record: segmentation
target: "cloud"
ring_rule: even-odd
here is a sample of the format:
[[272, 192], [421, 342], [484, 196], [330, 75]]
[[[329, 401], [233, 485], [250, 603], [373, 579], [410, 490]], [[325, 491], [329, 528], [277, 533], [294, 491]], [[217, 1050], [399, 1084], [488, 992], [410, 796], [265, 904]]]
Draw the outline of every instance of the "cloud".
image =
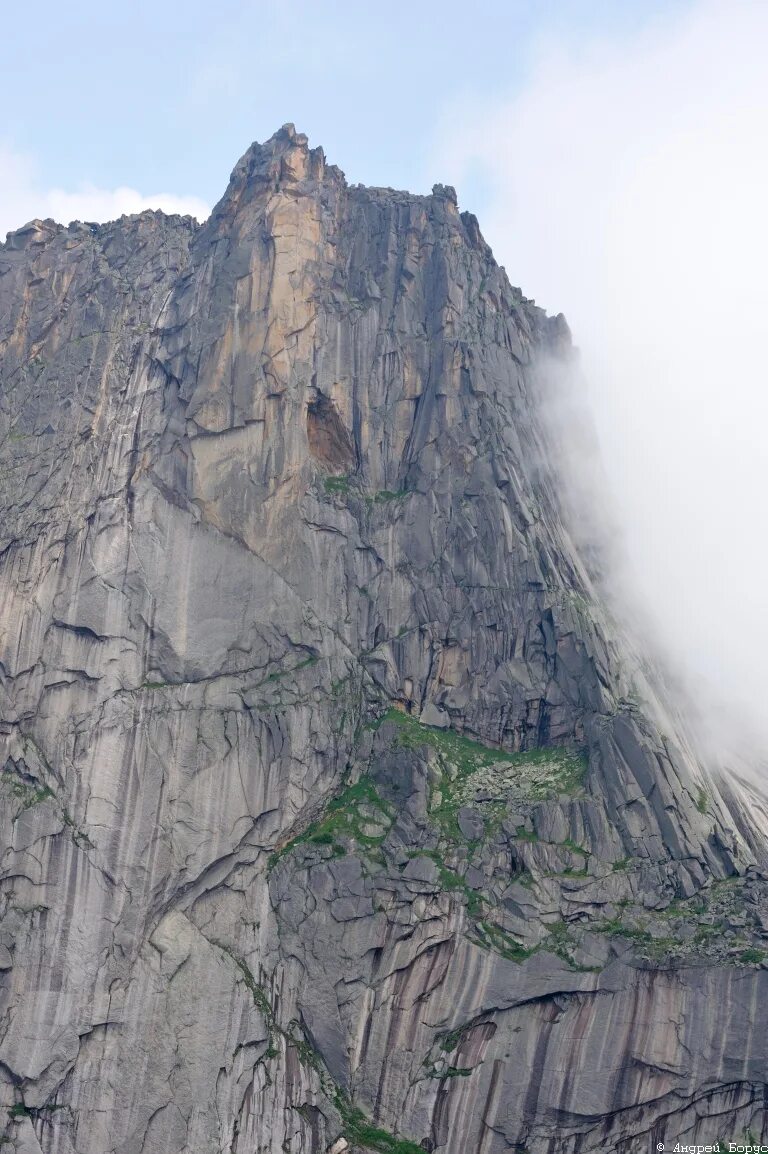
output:
[[565, 311], [580, 347], [609, 481], [622, 516], [629, 567], [673, 651], [689, 671], [707, 710], [737, 703], [768, 736], [768, 537], [764, 504], [768, 471], [768, 274], [768, 152], [768, 76], [763, 55], [768, 36], [768, 5], [740, 0], [706, 0], [652, 24], [630, 38], [544, 43], [521, 91], [505, 100], [466, 99], [448, 109], [432, 164], [456, 184], [488, 189], [488, 202], [480, 223], [513, 282], [551, 311]]
[[202, 221], [209, 215], [210, 209], [200, 198], [166, 193], [144, 195], [129, 187], [122, 186], [115, 189], [101, 189], [91, 184], [83, 184], [75, 192], [55, 188], [47, 189], [42, 186], [33, 159], [7, 146], [0, 145], [0, 238], [4, 238], [7, 232], [20, 227], [34, 217], [51, 218], [65, 224], [75, 220], [102, 222], [116, 219], [123, 215], [137, 214], [147, 209], [160, 209], [170, 214], [191, 215]]

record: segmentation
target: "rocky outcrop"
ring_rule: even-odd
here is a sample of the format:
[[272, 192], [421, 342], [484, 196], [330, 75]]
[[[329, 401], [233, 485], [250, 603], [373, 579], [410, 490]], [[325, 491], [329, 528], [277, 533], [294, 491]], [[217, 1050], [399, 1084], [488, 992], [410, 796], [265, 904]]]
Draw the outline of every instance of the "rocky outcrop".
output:
[[544, 408], [547, 360], [570, 358], [569, 332], [514, 290], [451, 189], [437, 185], [430, 197], [353, 186], [289, 125], [245, 154], [207, 224], [151, 212], [103, 226], [34, 221], [0, 246], [0, 854], [0, 1100], [6, 1147], [30, 1154], [289, 1154], [647, 1151], [649, 1142], [768, 1134], [765, 1108], [768, 897], [763, 800], [743, 783], [717, 781], [692, 753], [680, 721], [644, 677], [604, 607], [572, 531]]

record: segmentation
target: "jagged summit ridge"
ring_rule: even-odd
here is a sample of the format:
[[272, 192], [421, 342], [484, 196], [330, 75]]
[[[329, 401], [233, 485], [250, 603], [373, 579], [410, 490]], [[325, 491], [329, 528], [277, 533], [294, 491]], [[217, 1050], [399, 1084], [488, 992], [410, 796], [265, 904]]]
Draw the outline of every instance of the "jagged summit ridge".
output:
[[[343, 172], [336, 166], [327, 164], [324, 149], [320, 146], [310, 149], [308, 137], [303, 133], [297, 132], [293, 123], [286, 123], [264, 143], [254, 142], [240, 159], [230, 177], [230, 186], [253, 179], [275, 183], [277, 187], [281, 182], [292, 183], [302, 179], [311, 178], [321, 181], [326, 178], [340, 182], [348, 188]], [[449, 185], [435, 184], [432, 191], [433, 196], [448, 200], [456, 206], [458, 202], [455, 188]], [[368, 186], [360, 184], [350, 186], [354, 189], [366, 190]], [[392, 193], [397, 191], [391, 188], [377, 190]], [[414, 193], [402, 193], [411, 198], [416, 198]]]
[[439, 185], [431, 197], [353, 186], [289, 125], [240, 160], [224, 196], [205, 225], [152, 212], [96, 228], [33, 223], [0, 251], [0, 1123], [25, 1154], [384, 1151], [388, 1154], [637, 1151], [664, 1139], [709, 1140], [713, 1123], [764, 1135], [766, 901], [762, 802], [708, 776], [669, 708], [634, 683], [628, 652], [606, 615], [571, 532], [543, 409], [543, 363], [569, 357], [568, 329], [513, 290], [470, 217]]

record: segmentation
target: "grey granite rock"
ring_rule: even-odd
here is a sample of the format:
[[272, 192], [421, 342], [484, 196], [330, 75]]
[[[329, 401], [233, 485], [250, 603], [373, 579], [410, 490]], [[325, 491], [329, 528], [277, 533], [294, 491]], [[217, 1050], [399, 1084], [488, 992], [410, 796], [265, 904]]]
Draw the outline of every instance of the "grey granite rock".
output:
[[450, 716], [446, 711], [439, 708], [432, 702], [428, 702], [421, 713], [420, 720], [422, 724], [441, 729], [446, 729], [450, 727]]
[[483, 835], [485, 831], [485, 824], [481, 814], [476, 810], [466, 806], [462, 806], [458, 811], [457, 816], [457, 822], [460, 833], [469, 841], [479, 840]]
[[578, 547], [548, 422], [546, 364], [571, 357], [568, 330], [513, 289], [452, 189], [436, 185], [431, 197], [347, 185], [342, 174], [289, 125], [244, 155], [208, 223], [148, 212], [103, 226], [33, 221], [0, 245], [0, 1120], [6, 1147], [35, 1154], [306, 1154], [369, 1150], [450, 1154], [645, 1152], [651, 1142], [768, 1134], [765, 1109], [768, 924], [764, 799], [743, 782], [718, 780], [693, 754], [683, 726], [602, 605], [595, 570]]

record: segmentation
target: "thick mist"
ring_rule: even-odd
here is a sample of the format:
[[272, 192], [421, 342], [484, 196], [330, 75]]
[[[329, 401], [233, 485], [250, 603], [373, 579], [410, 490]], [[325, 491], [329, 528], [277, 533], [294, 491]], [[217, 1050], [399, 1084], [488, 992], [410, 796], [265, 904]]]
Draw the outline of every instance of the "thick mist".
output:
[[[623, 545], [614, 575], [631, 628], [654, 635], [685, 671], [694, 703], [720, 748], [767, 745], [768, 545], [764, 507], [768, 452], [768, 397], [764, 352], [768, 322], [768, 158], [768, 77], [763, 54], [768, 38], [768, 7], [760, 3], [699, 3], [630, 40], [542, 45], [525, 88], [505, 102], [463, 101], [448, 111], [435, 165], [460, 188], [473, 183], [487, 188], [490, 202], [480, 209], [487, 239], [514, 282], [551, 312], [564, 311], [578, 343], [601, 447], [608, 503], [622, 527]], [[638, 598], [651, 608], [652, 628], [638, 608]], [[594, 478], [595, 466], [585, 451], [584, 467]]]

